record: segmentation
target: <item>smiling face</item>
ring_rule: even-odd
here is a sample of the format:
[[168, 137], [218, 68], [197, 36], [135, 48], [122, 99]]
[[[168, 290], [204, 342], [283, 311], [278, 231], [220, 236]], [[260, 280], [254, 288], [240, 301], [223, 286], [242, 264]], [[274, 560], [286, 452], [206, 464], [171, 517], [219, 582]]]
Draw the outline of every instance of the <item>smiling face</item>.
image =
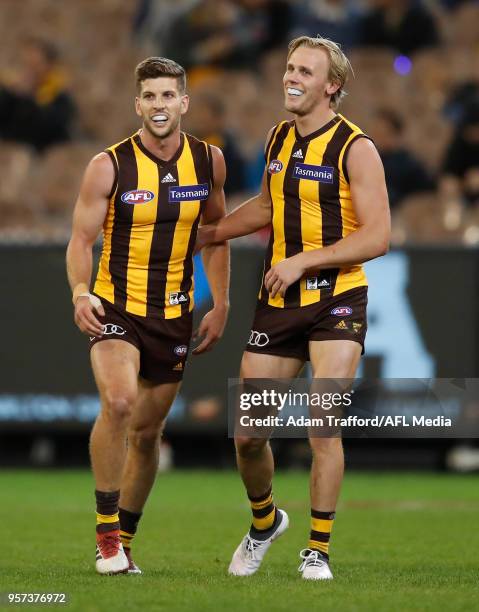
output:
[[339, 89], [340, 85], [329, 81], [329, 72], [330, 60], [326, 49], [301, 46], [293, 51], [288, 60], [283, 80], [286, 110], [299, 116], [308, 115], [320, 105], [330, 107], [330, 97]]
[[135, 100], [136, 114], [142, 118], [144, 129], [156, 138], [164, 139], [179, 129], [181, 116], [188, 111], [189, 97], [178, 89], [178, 79], [174, 77], [159, 77], [142, 80], [139, 94]]

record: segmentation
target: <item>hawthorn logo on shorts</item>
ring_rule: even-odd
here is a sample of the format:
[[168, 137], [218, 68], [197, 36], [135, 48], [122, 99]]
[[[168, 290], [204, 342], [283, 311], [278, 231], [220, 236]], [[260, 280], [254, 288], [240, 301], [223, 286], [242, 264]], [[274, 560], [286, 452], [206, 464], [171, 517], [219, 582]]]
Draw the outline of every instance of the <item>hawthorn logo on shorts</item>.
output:
[[249, 339], [247, 344], [251, 346], [255, 346], [260, 347], [266, 346], [270, 340], [267, 334], [263, 332], [259, 332], [255, 330], [251, 330]]
[[109, 323], [104, 325], [104, 328], [103, 335], [124, 335], [126, 332], [126, 330], [120, 326], [115, 324], [111, 324]]
[[273, 174], [275, 174], [281, 172], [283, 168], [283, 164], [280, 160], [276, 160], [276, 159], [271, 161], [268, 167], [268, 173]]
[[126, 192], [122, 194], [121, 199], [124, 203], [131, 204], [142, 204], [147, 203], [154, 199], [155, 195], [153, 192], [146, 190], [141, 190], [137, 189]]
[[357, 322], [353, 322], [352, 324], [354, 333], [359, 333], [362, 327], [362, 323]]
[[[118, 335], [122, 336], [122, 335], [126, 334], [126, 330], [120, 326], [115, 324], [108, 323], [104, 325], [103, 334], [103, 336], [112, 335]], [[90, 341], [96, 340], [94, 339], [97, 337], [93, 336], [95, 337], [90, 337]]]
[[182, 357], [186, 355], [188, 350], [188, 349], [187, 345], [179, 345], [174, 348], [174, 352], [177, 356]]
[[335, 308], [331, 311], [332, 316], [333, 315], [338, 316], [347, 316], [352, 314], [353, 313], [353, 309], [351, 307], [347, 306], [340, 306]]
[[189, 299], [188, 293], [183, 291], [183, 292], [179, 291], [181, 292], [173, 292], [169, 294], [169, 304], [172, 305], [179, 305], [185, 303], [187, 303]]

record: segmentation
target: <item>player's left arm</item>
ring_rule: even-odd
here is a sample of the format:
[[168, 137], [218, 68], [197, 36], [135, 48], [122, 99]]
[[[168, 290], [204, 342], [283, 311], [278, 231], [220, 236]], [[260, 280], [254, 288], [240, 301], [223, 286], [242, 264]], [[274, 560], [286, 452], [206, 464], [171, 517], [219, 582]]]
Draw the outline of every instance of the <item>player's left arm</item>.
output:
[[[213, 299], [213, 308], [203, 317], [195, 337], [203, 337], [202, 341], [192, 352], [196, 355], [211, 350], [222, 335], [225, 327], [229, 309], [229, 283], [230, 269], [229, 246], [227, 241], [206, 245], [202, 251], [202, 259]], [[225, 202], [224, 185], [226, 177], [226, 169], [223, 154], [219, 148], [211, 146], [214, 182], [211, 194], [205, 204], [201, 219], [202, 224], [213, 223], [225, 216]]]
[[369, 139], [360, 138], [351, 145], [346, 162], [352, 200], [359, 226], [357, 230], [333, 244], [322, 248], [303, 252], [281, 261], [270, 269], [265, 276], [265, 285], [272, 296], [279, 294], [284, 297], [286, 289], [300, 278], [323, 269], [348, 267], [360, 264], [383, 255], [388, 251], [390, 236], [390, 213], [383, 166], [376, 148]]

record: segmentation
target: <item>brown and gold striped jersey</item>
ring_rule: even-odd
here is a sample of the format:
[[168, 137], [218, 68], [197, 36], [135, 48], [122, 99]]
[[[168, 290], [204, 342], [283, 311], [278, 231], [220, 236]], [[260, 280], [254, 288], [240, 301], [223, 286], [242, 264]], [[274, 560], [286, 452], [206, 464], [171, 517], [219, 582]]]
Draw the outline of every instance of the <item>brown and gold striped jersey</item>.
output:
[[107, 149], [115, 168], [115, 179], [103, 228], [103, 247], [94, 292], [127, 312], [140, 316], [173, 319], [193, 309], [193, 249], [203, 204], [208, 198], [213, 186], [213, 168], [210, 146], [188, 134], [181, 133], [180, 146], [173, 158], [166, 162], [156, 158], [142, 143], [138, 133]]
[[[304, 138], [300, 136], [293, 121], [285, 121], [274, 127], [266, 149], [267, 184], [272, 203], [272, 229], [264, 266], [265, 272], [278, 262], [301, 252], [320, 248], [334, 243], [357, 229], [358, 223], [352, 203], [346, 164], [347, 151], [356, 138], [367, 137], [359, 128], [340, 115], [336, 115], [332, 120], [320, 129]], [[323, 298], [336, 295], [353, 288], [368, 285], [362, 265], [352, 267], [321, 270], [317, 275], [301, 279], [289, 287], [283, 299], [279, 294], [272, 298], [263, 284], [259, 296], [261, 301], [280, 308], [306, 306], [318, 302]]]

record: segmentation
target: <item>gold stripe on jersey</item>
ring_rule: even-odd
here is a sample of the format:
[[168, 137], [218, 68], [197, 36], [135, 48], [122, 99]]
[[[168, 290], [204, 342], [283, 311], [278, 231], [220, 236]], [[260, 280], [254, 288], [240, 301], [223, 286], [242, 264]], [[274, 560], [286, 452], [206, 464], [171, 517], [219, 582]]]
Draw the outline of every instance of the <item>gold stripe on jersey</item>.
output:
[[270, 155], [273, 145], [278, 134], [281, 129], [287, 122], [280, 122], [272, 131], [272, 132], [269, 143], [267, 145], [265, 152], [265, 158], [268, 159]]
[[130, 141], [129, 137], [106, 149], [106, 152], [110, 155], [115, 166], [115, 185], [109, 201], [107, 216], [103, 225], [103, 244], [101, 257], [99, 263], [98, 271], [93, 291], [111, 303], [115, 303], [115, 287], [110, 270], [110, 266], [112, 250], [113, 229], [115, 221], [115, 203], [117, 196], [119, 185], [118, 179], [119, 175], [119, 160], [117, 152], [119, 147]]
[[[318, 213], [318, 184], [314, 181], [299, 179], [299, 196], [301, 200], [301, 229], [303, 245], [303, 250], [308, 251], [316, 249], [322, 246], [322, 215]], [[322, 164], [324, 152], [328, 143], [328, 140], [319, 140], [315, 148], [308, 147], [304, 160], [304, 164], [318, 165]], [[317, 302], [317, 296], [315, 291], [306, 290], [306, 279], [300, 279], [300, 306], [306, 306]]]
[[[114, 302], [114, 286], [112, 282], [109, 266], [111, 251], [111, 241], [114, 216], [114, 203], [116, 196], [118, 185], [117, 180], [113, 192], [109, 201], [108, 210], [103, 226], [103, 246], [96, 283], [93, 292], [100, 293], [107, 301]], [[118, 161], [114, 147], [107, 150], [113, 158], [112, 163], [116, 163], [116, 169], [118, 168]], [[116, 170], [115, 174], [118, 175]]]
[[[273, 207], [272, 223], [274, 235], [274, 239], [272, 251], [271, 267], [286, 258], [285, 223], [285, 207], [284, 190], [285, 170], [290, 159], [295, 141], [295, 131], [290, 129], [282, 145], [281, 150], [275, 158], [283, 164], [283, 171], [271, 175], [270, 184], [270, 192], [283, 193], [283, 197], [275, 200]], [[268, 303], [273, 306], [283, 308], [284, 306], [284, 299], [278, 294], [273, 298], [269, 298]], [[270, 148], [270, 156], [274, 145], [274, 138], [273, 144]]]
[[[352, 203], [349, 183], [344, 175], [343, 168], [343, 162], [345, 153], [353, 141], [362, 136], [362, 133], [357, 131], [356, 126], [345, 119], [341, 116], [343, 120], [354, 130], [343, 147], [340, 154], [338, 164], [340, 171], [339, 197], [341, 206], [341, 215], [343, 220], [342, 231], [342, 236], [344, 237], [353, 231], [357, 230], [359, 226]], [[354, 266], [340, 269], [338, 275], [334, 292], [335, 295], [356, 287], [367, 285], [367, 279], [362, 265]]]
[[[287, 123], [286, 121], [280, 123], [272, 129], [270, 138], [265, 148], [265, 158], [266, 166], [268, 168], [269, 160], [272, 159], [271, 155], [271, 151], [278, 135], [281, 130]], [[268, 246], [267, 253], [264, 260], [262, 277], [261, 284], [258, 296], [258, 299], [261, 300], [265, 292], [264, 283], [264, 276], [267, 270], [266, 267], [266, 263], [270, 260], [271, 256], [272, 247], [273, 241], [273, 227], [271, 227], [271, 234]], [[271, 175], [267, 174], [268, 180], [271, 180]]]
[[[172, 248], [168, 268], [165, 292], [165, 304], [169, 303], [170, 293], [180, 292], [184, 269], [184, 263], [193, 226], [192, 217], [196, 218], [200, 211], [201, 201], [188, 201], [180, 204], [180, 213], [175, 227]], [[177, 163], [178, 181], [179, 185], [190, 185], [199, 183], [196, 171], [192, 153], [188, 139], [185, 138], [184, 148], [182, 154]], [[181, 315], [181, 303], [165, 309], [165, 319], [175, 318]], [[194, 282], [189, 292], [189, 299], [190, 311], [193, 307]]]
[[150, 255], [155, 225], [151, 222], [151, 218], [155, 213], [158, 205], [159, 183], [158, 167], [156, 163], [141, 152], [136, 143], [132, 141], [137, 166], [138, 178], [138, 185], [141, 189], [150, 191], [156, 196], [150, 201], [140, 205], [133, 206], [133, 213], [132, 226], [135, 230], [130, 233], [127, 274], [127, 290], [126, 311], [139, 316], [147, 316], [147, 299], [139, 299], [147, 294]]

